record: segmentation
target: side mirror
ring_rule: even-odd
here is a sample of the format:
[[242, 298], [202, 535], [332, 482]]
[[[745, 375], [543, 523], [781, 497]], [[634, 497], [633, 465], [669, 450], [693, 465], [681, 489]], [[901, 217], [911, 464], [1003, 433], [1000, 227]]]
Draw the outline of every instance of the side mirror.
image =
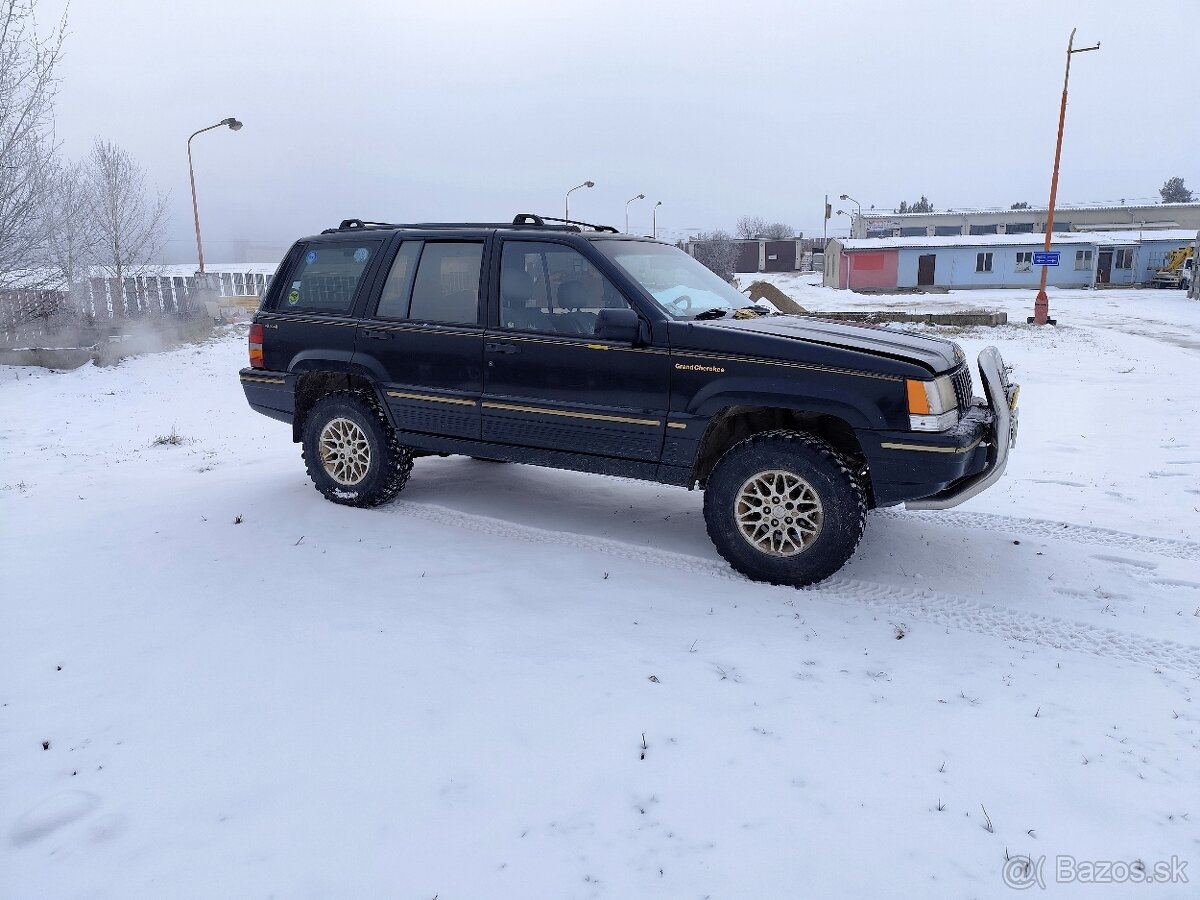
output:
[[605, 308], [598, 311], [594, 333], [596, 337], [607, 340], [632, 344], [637, 343], [641, 334], [641, 319], [634, 310], [626, 308]]

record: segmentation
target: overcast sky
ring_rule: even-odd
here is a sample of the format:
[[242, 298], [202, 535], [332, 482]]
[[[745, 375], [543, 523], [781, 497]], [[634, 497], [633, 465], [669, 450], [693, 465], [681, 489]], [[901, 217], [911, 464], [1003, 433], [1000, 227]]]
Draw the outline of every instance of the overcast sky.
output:
[[[937, 208], [1047, 202], [1066, 41], [1074, 25], [1078, 44], [1104, 43], [1101, 51], [1074, 56], [1059, 199], [1067, 203], [1155, 198], [1165, 178], [1178, 174], [1200, 189], [1196, 2], [1139, 2], [861, 2], [552, 0], [359, 3], [299, 0], [207, 0], [171, 7], [158, 0], [74, 0], [56, 126], [68, 155], [83, 156], [98, 134], [129, 149], [172, 200], [168, 262], [195, 260], [185, 144], [189, 133], [232, 114], [246, 122], [241, 132], [212, 131], [193, 143], [207, 260], [231, 260], [234, 238], [281, 246], [348, 216], [392, 221], [508, 219], [519, 210], [561, 215], [565, 190], [589, 178], [597, 185], [572, 194], [572, 217], [624, 227], [624, 201], [644, 191], [648, 200], [631, 205], [633, 231], [649, 231], [651, 203], [660, 200], [659, 226], [670, 235], [731, 226], [744, 212], [786, 222], [810, 236], [821, 234], [823, 196], [848, 192], [866, 206], [890, 209], [925, 192]], [[39, 17], [46, 26], [64, 6], [62, 0], [39, 0]], [[845, 233], [847, 219], [834, 217], [829, 234]]]

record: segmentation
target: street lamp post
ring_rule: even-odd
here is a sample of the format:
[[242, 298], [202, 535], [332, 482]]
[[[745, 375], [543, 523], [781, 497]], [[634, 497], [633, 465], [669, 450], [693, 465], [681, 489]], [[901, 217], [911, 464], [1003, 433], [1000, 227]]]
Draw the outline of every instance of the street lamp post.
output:
[[[1060, 167], [1061, 153], [1066, 111], [1071, 58], [1073, 54], [1099, 49], [1100, 42], [1093, 46], [1075, 49], [1072, 43], [1077, 29], [1073, 29], [1068, 43], [1063, 90], [1062, 94], [1056, 146], [1046, 224], [1044, 251], [1049, 254], [1052, 241], [1054, 212]], [[1054, 320], [1049, 319], [1046, 289], [1048, 274], [1048, 266], [1042, 265], [1039, 290], [1035, 300], [1034, 316], [1028, 318], [1026, 322], [1040, 325], [1055, 324]]]
[[625, 207], [625, 233], [630, 233], [629, 224], [629, 204], [637, 200], [645, 199], [644, 193], [640, 193], [626, 202]]
[[857, 218], [852, 220], [851, 231], [851, 237], [859, 237], [858, 231], [860, 230], [862, 214], [861, 205], [858, 201], [846, 194], [841, 194], [840, 199], [844, 201], [848, 200], [856, 204], [857, 212]]
[[850, 219], [851, 223], [849, 234], [850, 239], [855, 237], [854, 215], [843, 210], [840, 209], [836, 211], [838, 215], [845, 215]]
[[214, 125], [203, 128], [193, 133], [187, 141], [187, 147], [189, 166], [189, 173], [193, 206], [195, 231], [199, 268], [199, 272], [202, 276], [205, 271], [200, 225], [199, 220], [197, 196], [192, 159], [191, 144], [192, 139], [201, 133], [227, 125], [233, 132], [243, 128], [243, 123], [233, 117], [228, 117]]
[[658, 201], [652, 209], [652, 237], [657, 240], [657, 231], [656, 218], [657, 208], [662, 205], [662, 201]]
[[583, 188], [590, 188], [594, 187], [594, 182], [589, 180], [567, 191], [564, 204], [564, 219], [570, 220], [569, 207], [569, 196], [574, 191]]

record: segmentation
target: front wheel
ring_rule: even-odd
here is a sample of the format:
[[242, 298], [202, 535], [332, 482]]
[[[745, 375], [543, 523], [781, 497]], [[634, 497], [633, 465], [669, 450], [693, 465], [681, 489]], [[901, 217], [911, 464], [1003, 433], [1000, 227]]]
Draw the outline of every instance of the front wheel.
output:
[[397, 443], [392, 429], [378, 406], [368, 394], [355, 391], [339, 391], [324, 396], [313, 406], [305, 422], [303, 437], [303, 455], [308, 473], [318, 491], [331, 502], [360, 507], [377, 506], [393, 498], [404, 486], [412, 470], [412, 453]]
[[867, 506], [861, 485], [845, 461], [828, 443], [800, 432], [776, 431], [755, 435], [731, 447], [717, 463], [708, 480], [703, 504], [708, 534], [719, 552], [736, 570], [755, 580], [800, 587], [821, 581], [840, 569], [855, 551], [864, 531]]

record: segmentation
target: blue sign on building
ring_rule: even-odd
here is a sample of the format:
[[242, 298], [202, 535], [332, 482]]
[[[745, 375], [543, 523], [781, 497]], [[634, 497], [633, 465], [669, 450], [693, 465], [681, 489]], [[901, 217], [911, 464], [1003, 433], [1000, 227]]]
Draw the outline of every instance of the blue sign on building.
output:
[[1060, 263], [1060, 251], [1050, 251], [1048, 252], [1033, 252], [1033, 264], [1039, 266], [1058, 266]]

